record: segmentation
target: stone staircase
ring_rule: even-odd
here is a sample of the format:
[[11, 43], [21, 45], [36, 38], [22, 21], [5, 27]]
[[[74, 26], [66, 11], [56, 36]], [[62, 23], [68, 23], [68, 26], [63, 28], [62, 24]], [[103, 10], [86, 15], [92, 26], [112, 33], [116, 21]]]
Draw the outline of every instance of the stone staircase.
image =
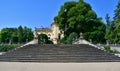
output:
[[83, 44], [69, 45], [58, 45], [46, 44], [42, 45], [34, 44], [31, 44], [27, 45], [23, 47], [19, 48], [15, 50], [10, 51], [0, 56], [0, 61], [3, 62], [120, 62], [120, 58], [112, 54], [105, 52], [102, 50], [96, 48], [87, 44]]

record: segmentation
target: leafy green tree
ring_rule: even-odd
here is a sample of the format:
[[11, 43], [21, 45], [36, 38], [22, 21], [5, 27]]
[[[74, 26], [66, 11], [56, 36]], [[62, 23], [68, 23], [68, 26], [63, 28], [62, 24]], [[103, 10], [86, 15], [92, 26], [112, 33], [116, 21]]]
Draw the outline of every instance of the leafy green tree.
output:
[[110, 29], [111, 23], [110, 19], [109, 14], [106, 14], [106, 18], [105, 16], [106, 22], [106, 31], [105, 38], [108, 39], [110, 38], [110, 31], [111, 27]]
[[114, 41], [116, 43], [120, 43], [120, 22], [118, 23], [117, 24], [117, 25], [115, 29], [114, 30], [115, 37], [113, 38], [115, 38]]
[[0, 44], [2, 42], [1, 31], [0, 32]]
[[[102, 36], [104, 37], [98, 39], [104, 39], [106, 27], [105, 26], [101, 20], [101, 18], [98, 18], [96, 14], [92, 9], [90, 5], [82, 0], [77, 1], [79, 2], [73, 1], [67, 2], [62, 6], [61, 7], [59, 13], [58, 11], [58, 15], [54, 18], [54, 21], [58, 23], [59, 28], [65, 31], [65, 36], [67, 39], [68, 35], [69, 35], [73, 32], [76, 32], [78, 34], [81, 32], [86, 35], [86, 33], [90, 33], [91, 34], [83, 37], [88, 37], [87, 40], [91, 39], [89, 37], [90, 35], [93, 39], [94, 37], [91, 36], [92, 31], [93, 32], [96, 31], [103, 32], [99, 35], [103, 34]], [[94, 42], [94, 39], [93, 40]]]
[[105, 16], [106, 22], [106, 30], [107, 32], [110, 28], [111, 23], [109, 14], [106, 14], [106, 18]]
[[117, 5], [117, 9], [115, 11], [114, 17], [114, 21], [116, 21], [116, 22], [120, 20], [120, 0], [119, 0]]
[[115, 36], [114, 42], [116, 43], [120, 43], [120, 0], [119, 0], [117, 6], [117, 10], [116, 8], [114, 18], [115, 28], [114, 30]]
[[27, 28], [25, 25], [24, 29], [22, 26], [19, 26], [18, 29], [18, 39], [19, 43], [23, 42], [27, 42], [33, 40], [33, 38], [34, 36], [31, 28]]
[[105, 37], [109, 43], [115, 43], [116, 31], [115, 33], [116, 23], [115, 25], [114, 21], [112, 21], [108, 30], [107, 32], [106, 30], [106, 33]]
[[21, 26], [19, 26], [18, 29], [18, 42], [21, 43], [22, 43], [23, 39], [23, 35], [24, 35], [23, 31], [23, 27]]
[[119, 0], [117, 6], [117, 8], [116, 8], [113, 20], [111, 23], [109, 30], [109, 32], [108, 30], [106, 36], [108, 41], [111, 43], [120, 43], [120, 0]]
[[77, 33], [73, 32], [72, 32], [67, 39], [67, 44], [72, 44], [73, 41], [78, 37]]
[[27, 28], [27, 27], [22, 28], [22, 26], [17, 27], [19, 28], [3, 28], [0, 32], [0, 42], [3, 43], [19, 43], [17, 42], [22, 43], [28, 41], [34, 40], [33, 39], [34, 36], [31, 28]]
[[[14, 36], [12, 35], [17, 36], [17, 31], [16, 32], [17, 28], [3, 28], [0, 33], [0, 38], [1, 42], [5, 43], [9, 43], [11, 41], [12, 42], [13, 41], [12, 37]], [[16, 34], [14, 34], [15, 32]]]
[[27, 33], [28, 31], [27, 35], [28, 41], [34, 40], [33, 39], [34, 37], [33, 32], [31, 28], [28, 28]]
[[65, 44], [67, 44], [67, 41], [65, 37], [61, 39], [60, 42], [60, 43]]
[[49, 40], [47, 35], [45, 34], [39, 34], [38, 37], [38, 43], [41, 44], [53, 44], [53, 42]]
[[26, 42], [28, 39], [28, 28], [25, 26], [23, 29], [23, 42]]
[[8, 36], [8, 32], [9, 32], [7, 28], [5, 28], [1, 30], [0, 34], [0, 38], [1, 42], [5, 43], [9, 41]]
[[47, 40], [47, 44], [52, 44], [54, 43], [50, 40]]
[[[18, 34], [17, 34], [17, 31], [16, 32], [14, 32], [11, 34], [12, 43], [18, 43]], [[17, 29], [16, 29], [17, 30]]]
[[34, 36], [31, 28], [27, 28], [26, 25], [23, 29], [23, 42], [25, 42], [33, 40], [33, 38]]

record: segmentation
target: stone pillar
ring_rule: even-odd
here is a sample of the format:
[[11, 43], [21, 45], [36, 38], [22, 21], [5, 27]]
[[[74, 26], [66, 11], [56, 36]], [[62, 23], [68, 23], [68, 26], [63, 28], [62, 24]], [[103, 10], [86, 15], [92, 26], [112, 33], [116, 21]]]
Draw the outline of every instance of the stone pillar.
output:
[[108, 40], [107, 42], [106, 40], [107, 44], [108, 46], [109, 44]]
[[38, 37], [38, 35], [36, 31], [34, 31], [34, 39], [37, 39]]
[[80, 39], [83, 39], [83, 35], [84, 34], [80, 33]]
[[92, 43], [92, 39], [90, 39], [90, 43]]
[[84, 34], [80, 33], [79, 43], [77, 44], [82, 44], [83, 42], [83, 35]]

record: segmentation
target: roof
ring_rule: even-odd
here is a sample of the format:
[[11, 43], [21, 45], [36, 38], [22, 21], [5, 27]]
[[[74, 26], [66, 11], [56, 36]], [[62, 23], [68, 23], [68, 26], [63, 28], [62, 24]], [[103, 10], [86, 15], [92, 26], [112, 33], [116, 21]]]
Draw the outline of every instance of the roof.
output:
[[49, 28], [36, 28], [35, 31], [38, 32], [51, 32], [53, 31]]

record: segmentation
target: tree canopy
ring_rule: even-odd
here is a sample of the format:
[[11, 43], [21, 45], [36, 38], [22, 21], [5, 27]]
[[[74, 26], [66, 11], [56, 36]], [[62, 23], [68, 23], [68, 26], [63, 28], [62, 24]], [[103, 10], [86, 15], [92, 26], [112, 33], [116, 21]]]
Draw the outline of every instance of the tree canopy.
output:
[[3, 28], [0, 32], [0, 42], [3, 43], [19, 43], [17, 42], [21, 43], [25, 42], [30, 41], [32, 40], [34, 36], [31, 28], [24, 27], [24, 28], [21, 26], [17, 27], [19, 28]]
[[45, 34], [39, 34], [38, 37], [38, 44], [53, 44], [53, 42], [49, 40], [48, 36]]
[[[98, 18], [96, 13], [93, 11], [91, 6], [89, 6], [91, 5], [87, 3], [82, 0], [77, 1], [79, 2], [74, 1], [70, 1], [63, 4], [65, 5], [61, 6], [60, 11], [59, 11], [57, 16], [54, 19], [55, 22], [58, 23], [60, 29], [64, 30], [66, 39], [67, 37], [67, 36], [71, 34], [72, 32], [76, 32], [78, 35], [81, 31], [84, 35], [84, 38], [88, 40], [91, 39], [92, 39], [93, 42], [103, 42], [104, 38], [105, 32], [106, 27], [105, 26], [101, 20], [101, 18]], [[96, 41], [96, 39], [98, 40], [100, 41]], [[103, 37], [100, 37], [101, 36]]]
[[114, 12], [114, 15], [113, 20], [110, 24], [109, 30], [108, 30], [106, 34], [106, 38], [109, 42], [110, 43], [120, 43], [120, 0], [119, 0], [117, 6], [115, 7], [117, 7]]
[[67, 39], [67, 44], [72, 44], [73, 40], [74, 40], [78, 37], [77, 33], [73, 32], [72, 32]]

